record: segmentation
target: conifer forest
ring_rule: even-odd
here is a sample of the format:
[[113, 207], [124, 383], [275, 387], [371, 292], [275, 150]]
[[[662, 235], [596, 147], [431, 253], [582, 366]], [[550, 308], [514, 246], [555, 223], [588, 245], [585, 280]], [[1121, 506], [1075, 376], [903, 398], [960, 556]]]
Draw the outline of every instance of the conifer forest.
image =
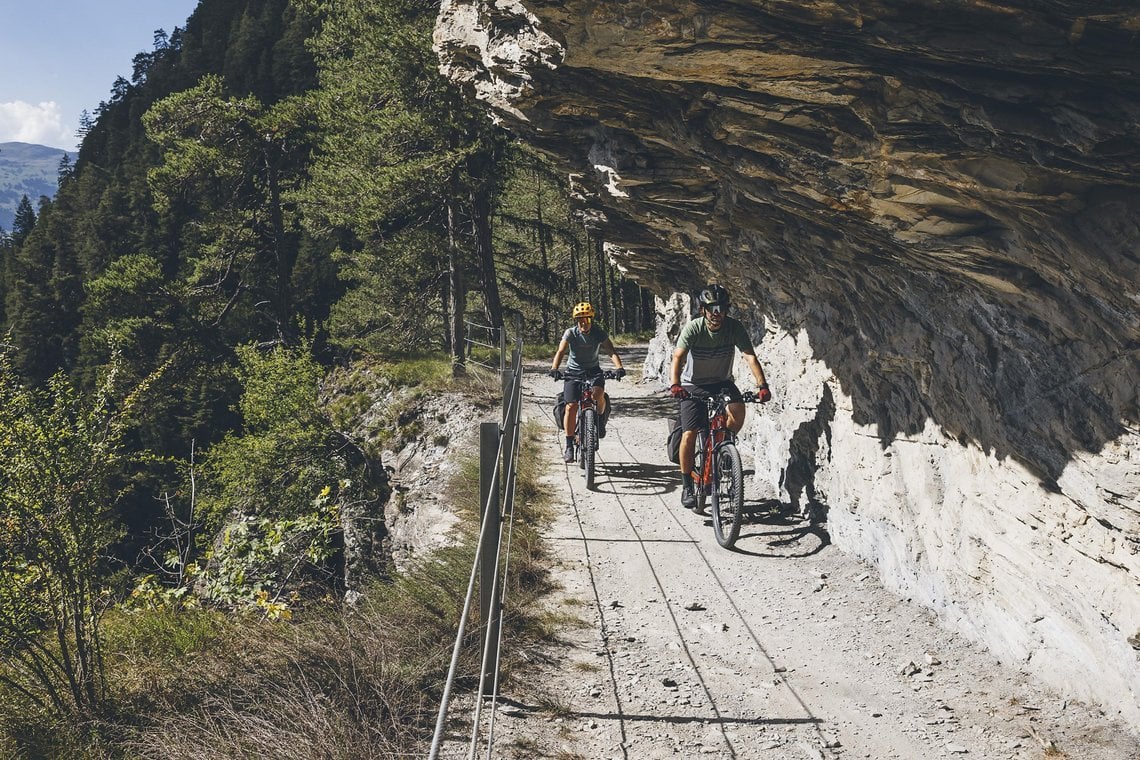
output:
[[388, 373], [380, 389], [434, 380], [442, 388], [469, 373], [467, 331], [491, 327], [552, 352], [575, 302], [589, 299], [612, 334], [650, 329], [653, 297], [617, 272], [568, 200], [567, 179], [540, 155], [521, 146], [441, 77], [430, 40], [438, 4], [416, 0], [202, 0], [183, 27], [159, 32], [82, 126], [78, 158], [61, 166], [54, 198], [24, 199], [11, 229], [0, 234], [0, 307], [6, 331], [0, 369], [0, 757], [385, 757], [408, 751], [429, 734], [439, 669], [454, 630], [446, 582], [399, 577], [382, 551], [349, 554], [344, 548], [383, 537], [347, 535], [348, 515], [381, 512], [391, 493], [378, 440], [360, 434], [360, 413], [373, 399], [363, 380]]

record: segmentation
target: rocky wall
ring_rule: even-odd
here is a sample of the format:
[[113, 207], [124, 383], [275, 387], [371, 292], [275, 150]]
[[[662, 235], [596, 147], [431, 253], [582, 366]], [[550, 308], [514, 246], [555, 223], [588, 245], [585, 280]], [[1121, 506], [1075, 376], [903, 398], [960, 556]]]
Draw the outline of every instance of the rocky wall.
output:
[[[1001, 657], [1075, 697], [1097, 703], [1140, 729], [1140, 610], [1138, 540], [1133, 514], [1137, 509], [1135, 484], [1140, 476], [1140, 436], [1131, 431], [1094, 456], [1078, 457], [1065, 468], [1056, 487], [1042, 488], [1039, 477], [1019, 462], [984, 451], [971, 441], [949, 437], [930, 420], [921, 431], [896, 436], [885, 446], [875, 427], [855, 422], [855, 402], [825, 363], [816, 359], [806, 330], [791, 332], [756, 311], [747, 316], [775, 400], [752, 410], [740, 444], [756, 475], [748, 485], [749, 499], [772, 498], [825, 522], [834, 545], [876, 566], [886, 586], [935, 610], [946, 624], [983, 643]], [[657, 301], [658, 329], [646, 358], [645, 377], [666, 384], [676, 337], [691, 313], [690, 297], [677, 293]], [[753, 384], [747, 369], [737, 366], [742, 389]], [[1091, 518], [1090, 514], [1106, 514], [1119, 523]]]

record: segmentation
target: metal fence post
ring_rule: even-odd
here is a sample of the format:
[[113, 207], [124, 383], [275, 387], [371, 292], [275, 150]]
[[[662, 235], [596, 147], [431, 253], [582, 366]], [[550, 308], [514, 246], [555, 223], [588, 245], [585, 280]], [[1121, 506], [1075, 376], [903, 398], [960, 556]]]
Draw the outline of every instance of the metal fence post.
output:
[[[494, 422], [485, 422], [480, 425], [480, 492], [481, 520], [487, 525], [481, 530], [482, 540], [480, 567], [480, 612], [483, 623], [491, 627], [490, 634], [491, 640], [498, 640], [498, 600], [494, 598], [495, 581], [498, 571], [501, 516], [500, 505], [500, 477], [495, 470], [500, 438], [500, 425]], [[486, 663], [484, 696], [493, 695], [497, 678], [497, 654]]]
[[[519, 437], [519, 405], [521, 401], [521, 370], [516, 370], [512, 375], [512, 381], [508, 394], [504, 399], [504, 406], [507, 411], [504, 423], [504, 432], [503, 451], [501, 468], [503, 472], [510, 472], [510, 477], [505, 482], [505, 489], [503, 509], [504, 514], [509, 515], [513, 513], [515, 487], [514, 482], [517, 475], [513, 469], [515, 462], [515, 453]], [[515, 365], [519, 366], [516, 360]]]
[[498, 327], [499, 337], [500, 371], [501, 373], [506, 371], [506, 331], [505, 324]]

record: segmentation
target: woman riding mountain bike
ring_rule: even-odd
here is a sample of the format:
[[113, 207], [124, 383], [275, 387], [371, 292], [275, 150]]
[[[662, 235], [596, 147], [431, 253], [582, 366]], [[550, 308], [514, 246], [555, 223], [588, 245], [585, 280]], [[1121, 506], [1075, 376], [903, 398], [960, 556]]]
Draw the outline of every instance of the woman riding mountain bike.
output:
[[[568, 463], [575, 461], [575, 441], [579, 404], [584, 392], [590, 395], [596, 407], [600, 423], [598, 431], [599, 437], [605, 437], [605, 420], [607, 416], [604, 375], [599, 364], [599, 353], [604, 350], [610, 357], [615, 368], [613, 377], [618, 380], [625, 375], [625, 370], [613, 344], [605, 330], [594, 324], [595, 310], [589, 302], [580, 302], [573, 307], [572, 316], [577, 324], [565, 331], [554, 356], [549, 374], [556, 380], [564, 380], [563, 399], [566, 405], [562, 425], [565, 434], [564, 461]], [[565, 373], [559, 369], [563, 359], [569, 355]]]
[[[580, 397], [577, 428], [572, 443], [573, 455], [567, 462], [577, 461], [584, 472], [587, 490], [593, 490], [595, 477], [595, 458], [604, 418], [597, 410], [593, 395], [590, 391], [592, 379], [580, 379], [575, 381], [582, 391]], [[606, 371], [602, 373], [604, 379], [620, 379], [622, 375], [615, 371]]]

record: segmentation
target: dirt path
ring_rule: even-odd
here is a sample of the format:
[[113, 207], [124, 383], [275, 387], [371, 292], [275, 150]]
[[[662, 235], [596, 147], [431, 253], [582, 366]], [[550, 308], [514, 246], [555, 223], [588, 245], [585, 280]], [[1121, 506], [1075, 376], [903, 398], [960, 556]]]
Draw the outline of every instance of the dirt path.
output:
[[[1071, 758], [1075, 760], [1126, 760], [1140, 757], [1140, 743], [1097, 710], [1061, 699], [940, 625], [929, 612], [881, 588], [874, 570], [830, 546], [826, 530], [779, 509], [753, 503], [734, 553], [717, 546], [709, 520], [679, 506], [679, 477], [662, 450], [666, 420], [674, 405], [656, 384], [609, 383], [615, 411], [599, 452], [596, 490], [587, 492], [578, 466], [562, 464], [550, 410], [556, 386], [536, 364], [526, 375], [523, 413], [550, 428], [549, 478], [558, 516], [547, 538], [556, 556], [555, 576], [563, 588], [551, 605], [584, 625], [567, 625], [558, 640], [534, 657], [536, 670], [505, 685], [495, 724], [493, 756], [501, 758], [867, 758]], [[637, 367], [644, 351], [621, 350], [628, 366]]]

